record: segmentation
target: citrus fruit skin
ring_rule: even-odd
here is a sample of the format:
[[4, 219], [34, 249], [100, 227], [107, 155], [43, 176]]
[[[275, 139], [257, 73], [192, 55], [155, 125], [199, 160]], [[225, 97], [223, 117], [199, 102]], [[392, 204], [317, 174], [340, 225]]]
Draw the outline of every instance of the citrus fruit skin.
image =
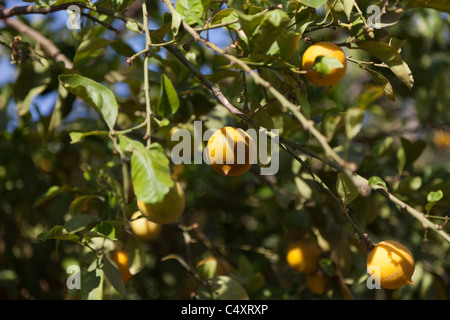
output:
[[240, 176], [250, 169], [255, 160], [256, 149], [256, 145], [252, 137], [243, 130], [239, 128], [229, 127], [225, 127], [218, 130], [212, 135], [207, 144], [205, 151], [207, 160], [213, 170], [222, 175], [227, 176]]
[[179, 182], [175, 181], [174, 180], [174, 184], [169, 191], [165, 196], [161, 202], [157, 203], [145, 203], [138, 199], [137, 203], [139, 211], [144, 215], [151, 221], [158, 224], [167, 224], [175, 221], [181, 216], [185, 209], [186, 203], [185, 194]]
[[115, 262], [118, 268], [121, 275], [122, 279], [125, 284], [132, 278], [132, 274], [130, 273], [128, 265], [129, 261], [128, 253], [126, 251], [122, 250], [117, 250], [112, 252], [110, 256], [111, 260]]
[[131, 217], [130, 227], [133, 233], [139, 239], [143, 241], [151, 241], [157, 237], [161, 230], [161, 225], [160, 225], [149, 220], [142, 216], [143, 214], [139, 211], [135, 211]]
[[294, 270], [300, 273], [311, 273], [315, 271], [318, 267], [318, 263], [321, 253], [319, 248], [313, 239], [306, 239], [293, 242], [288, 248], [286, 259], [290, 267]]
[[411, 278], [414, 272], [415, 266], [415, 261], [410, 251], [402, 244], [396, 241], [390, 240], [379, 242], [369, 253], [367, 259], [367, 269], [371, 272], [375, 272], [375, 276], [379, 271], [380, 281], [380, 287], [387, 289], [397, 289], [407, 284], [413, 284]]
[[433, 136], [433, 142], [435, 146], [439, 149], [448, 149], [450, 146], [450, 133], [447, 132], [443, 130], [439, 130], [435, 132]]
[[[343, 50], [338, 46], [330, 42], [323, 41], [315, 44], [309, 47], [304, 53], [302, 59], [302, 69], [307, 72], [304, 76], [313, 84], [320, 87], [326, 87], [334, 85], [342, 79], [346, 72], [347, 67], [347, 63], [346, 56]], [[316, 60], [316, 58], [321, 56], [335, 57], [342, 63], [344, 67], [331, 70], [328, 74], [324, 75], [321, 74], [317, 71], [312, 69]]]
[[310, 291], [317, 295], [322, 295], [325, 291], [326, 283], [326, 279], [323, 273], [319, 271], [317, 272], [309, 273], [305, 275], [305, 280], [306, 284]]

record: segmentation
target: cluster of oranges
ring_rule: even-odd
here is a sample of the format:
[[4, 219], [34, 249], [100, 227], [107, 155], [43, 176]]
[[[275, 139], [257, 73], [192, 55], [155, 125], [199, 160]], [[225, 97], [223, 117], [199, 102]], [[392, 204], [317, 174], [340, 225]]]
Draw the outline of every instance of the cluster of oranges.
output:
[[[250, 151], [254, 143], [253, 138], [241, 129], [232, 127], [225, 127], [216, 131], [209, 140], [206, 147], [206, 152], [211, 168], [216, 172], [225, 176], [239, 176], [248, 171], [254, 162]], [[138, 238], [144, 241], [151, 241], [160, 233], [162, 224], [167, 224], [175, 221], [181, 216], [185, 209], [186, 202], [184, 192], [180, 184], [174, 180], [174, 185], [170, 190], [161, 203], [150, 204], [137, 200], [138, 210], [132, 216], [130, 222], [131, 229]], [[406, 247], [395, 241], [388, 240], [376, 244], [367, 256], [367, 269], [373, 271], [375, 267], [381, 283], [381, 287], [389, 289], [399, 288], [408, 283], [412, 283], [411, 278], [414, 271], [414, 260], [412, 255]], [[324, 87], [332, 86], [342, 79], [347, 69], [347, 63], [344, 51], [338, 46], [329, 42], [320, 42], [311, 46], [303, 53], [302, 66], [308, 81], [317, 86]], [[315, 294], [320, 295], [326, 291], [328, 280], [319, 265], [321, 251], [314, 239], [308, 238], [291, 243], [286, 254], [286, 260], [289, 266], [297, 272], [304, 274], [307, 287]], [[124, 251], [116, 251], [110, 256], [117, 265], [125, 283], [132, 278], [128, 268], [128, 254]], [[321, 73], [315, 66], [322, 57], [335, 57], [343, 66], [330, 70], [325, 74]], [[217, 265], [218, 274], [227, 273], [228, 266], [226, 263], [223, 271], [223, 262]], [[244, 161], [237, 161], [239, 147], [246, 152]], [[210, 260], [204, 260], [198, 267], [205, 263]]]

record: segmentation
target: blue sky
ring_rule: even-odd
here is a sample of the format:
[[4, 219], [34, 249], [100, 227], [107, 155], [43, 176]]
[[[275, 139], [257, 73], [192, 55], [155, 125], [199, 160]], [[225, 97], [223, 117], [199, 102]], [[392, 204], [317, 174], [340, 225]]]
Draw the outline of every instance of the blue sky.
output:
[[[57, 96], [55, 91], [44, 96], [39, 95], [34, 98], [30, 108], [30, 113], [36, 121], [39, 117], [39, 113], [43, 115], [50, 115], [56, 102]], [[15, 81], [17, 74], [15, 66], [10, 63], [10, 51], [6, 48], [0, 45], [0, 87], [7, 83], [11, 83]], [[50, 14], [54, 18], [49, 26], [51, 29], [56, 31], [66, 27], [67, 15], [66, 11], [58, 11]], [[11, 131], [17, 126], [17, 116], [16, 109], [13, 99], [9, 104], [7, 113], [10, 120], [8, 124], [8, 130]], [[125, 38], [128, 44], [137, 52], [143, 49], [145, 45], [145, 38], [139, 35], [138, 36]], [[217, 39], [227, 39], [229, 38], [224, 29], [210, 30], [210, 37]], [[117, 96], [126, 96], [128, 92], [128, 85], [120, 83], [115, 87]], [[22, 6], [29, 5], [29, 2], [14, 0], [5, 0], [5, 7], [9, 8], [17, 5]], [[25, 17], [30, 21], [35, 22], [45, 19], [49, 19], [47, 15], [32, 14]], [[156, 29], [160, 26], [150, 20], [149, 25], [150, 29]], [[79, 106], [75, 105], [73, 117], [80, 114]], [[217, 44], [223, 47], [229, 43], [220, 40]], [[160, 12], [169, 11], [160, 4]], [[202, 72], [207, 73], [211, 71], [203, 68]], [[165, 50], [161, 50], [162, 55], [166, 54]], [[3, 26], [3, 22], [0, 21], [0, 26]], [[118, 24], [124, 24], [120, 21], [117, 21]], [[39, 112], [35, 109], [38, 108]]]

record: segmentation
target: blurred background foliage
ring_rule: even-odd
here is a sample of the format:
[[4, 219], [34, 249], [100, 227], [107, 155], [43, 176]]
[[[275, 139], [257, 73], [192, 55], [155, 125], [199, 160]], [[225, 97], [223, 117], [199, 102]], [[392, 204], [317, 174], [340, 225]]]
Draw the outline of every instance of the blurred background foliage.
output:
[[[218, 175], [206, 165], [187, 164], [172, 168], [186, 192], [187, 207], [179, 223], [185, 226], [197, 224], [197, 228], [187, 231], [192, 238], [188, 254], [182, 231], [176, 223], [165, 225], [157, 239], [142, 245], [145, 252], [145, 267], [127, 283], [125, 299], [188, 299], [198, 283], [176, 259], [162, 260], [166, 255], [177, 254], [195, 265], [206, 256], [223, 256], [231, 265], [235, 275], [252, 299], [450, 299], [450, 259], [448, 244], [431, 232], [425, 232], [420, 223], [376, 193], [355, 199], [350, 206], [352, 214], [374, 242], [389, 239], [398, 240], [410, 248], [416, 260], [415, 285], [392, 291], [366, 289], [365, 247], [358, 240], [348, 222], [339, 214], [335, 204], [313, 182], [305, 170], [286, 153], [280, 152], [280, 171], [274, 176], [260, 176], [256, 167], [241, 177], [227, 178]], [[1, 45], [0, 126], [0, 299], [62, 299], [66, 297], [67, 266], [80, 263], [81, 246], [63, 241], [39, 241], [36, 236], [56, 225], [63, 225], [74, 212], [114, 218], [118, 208], [107, 175], [122, 183], [120, 161], [108, 137], [92, 136], [72, 145], [68, 132], [96, 130], [104, 126], [94, 111], [70, 94], [59, 92], [57, 76], [61, 71], [59, 66], [30, 59], [10, 65], [11, 50]], [[412, 206], [424, 211], [429, 191], [442, 190], [444, 197], [432, 208], [432, 215], [444, 217], [450, 212], [450, 153], [449, 64], [450, 16], [432, 9], [416, 8], [405, 12], [398, 23], [385, 28], [396, 39], [407, 39], [400, 52], [414, 75], [415, 85], [411, 91], [391, 74], [385, 73], [395, 90], [395, 101], [389, 100], [365, 70], [350, 62], [347, 74], [342, 81], [328, 89], [317, 88], [305, 83], [311, 118], [322, 126], [322, 133], [329, 134], [330, 144], [358, 166], [358, 173], [365, 177], [378, 176], [383, 178], [391, 191]], [[28, 15], [20, 18], [56, 43], [65, 55], [73, 61], [76, 56], [78, 72], [113, 89], [119, 103], [118, 131], [143, 121], [144, 113], [142, 60], [137, 59], [130, 66], [125, 59], [144, 48], [142, 36], [124, 28], [122, 23], [112, 24], [123, 31], [118, 35], [90, 21], [78, 34], [61, 26], [65, 24], [65, 14], [55, 13], [36, 18]], [[163, 48], [151, 60], [150, 80], [152, 105], [156, 105], [159, 96], [160, 74], [166, 72], [179, 94], [181, 106], [168, 125], [154, 133], [154, 139], [166, 147], [168, 130], [175, 126], [191, 128], [193, 119], [201, 119], [208, 129], [240, 124], [225, 108], [217, 104], [211, 95], [186, 68]], [[316, 236], [322, 252], [321, 268], [327, 275], [327, 291], [319, 296], [306, 286], [305, 276], [290, 270], [285, 261], [285, 250], [290, 241], [305, 233]], [[184, 55], [219, 86], [232, 103], [241, 107], [242, 76], [239, 72], [221, 68], [227, 60], [192, 42]], [[351, 107], [365, 108], [361, 131], [349, 144], [339, 125], [341, 114]], [[290, 116], [274, 115], [271, 121], [283, 136], [310, 144], [309, 137]], [[344, 29], [310, 31], [307, 37], [341, 42], [349, 36]], [[165, 23], [165, 11], [159, 1], [148, 1], [152, 30]], [[335, 186], [336, 175], [318, 161], [304, 158], [329, 186]], [[96, 49], [82, 56], [76, 49], [86, 39], [103, 39]], [[216, 30], [209, 33], [210, 40], [224, 47], [231, 43], [227, 32]], [[248, 97], [261, 97], [263, 92], [248, 79]], [[18, 32], [0, 22], [0, 32], [3, 37], [14, 37]], [[357, 50], [344, 50], [354, 58], [369, 61], [373, 58]], [[82, 195], [98, 195], [74, 209], [72, 203]], [[32, 58], [38, 50], [33, 40], [22, 34], [22, 42], [30, 44]], [[113, 247], [127, 246], [118, 234], [118, 240], [109, 244]], [[60, 188], [51, 196], [43, 196], [54, 185]], [[143, 137], [143, 130], [132, 133], [137, 140]], [[301, 41], [299, 51], [305, 50], [309, 43]], [[140, 10], [134, 10], [135, 17], [140, 19]], [[269, 109], [275, 113], [278, 105]], [[181, 43], [190, 42], [187, 36]]]

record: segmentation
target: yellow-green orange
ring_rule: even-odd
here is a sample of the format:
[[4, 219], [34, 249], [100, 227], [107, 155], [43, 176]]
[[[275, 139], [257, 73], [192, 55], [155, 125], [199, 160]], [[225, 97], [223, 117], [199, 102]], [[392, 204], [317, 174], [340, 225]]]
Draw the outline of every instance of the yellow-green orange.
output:
[[[302, 69], [308, 72], [304, 75], [311, 83], [317, 86], [324, 87], [332, 86], [341, 80], [346, 73], [347, 65], [346, 57], [344, 51], [340, 47], [335, 44], [330, 42], [322, 41], [310, 46], [304, 53], [302, 57]], [[335, 57], [342, 63], [343, 67], [332, 69], [327, 75], [323, 75], [313, 68], [316, 60], [319, 57]]]
[[239, 176], [247, 172], [255, 161], [256, 149], [256, 145], [252, 137], [242, 129], [231, 127], [225, 127], [218, 130], [212, 135], [207, 144], [205, 152], [208, 163], [212, 168], [213, 170], [222, 175], [229, 176]]
[[155, 203], [145, 203], [138, 199], [137, 204], [140, 212], [144, 215], [151, 221], [158, 224], [167, 224], [175, 221], [181, 216], [185, 209], [186, 203], [185, 194], [179, 182], [174, 181], [174, 185], [165, 196], [161, 202]]
[[415, 261], [410, 251], [402, 244], [396, 241], [390, 240], [379, 242], [369, 253], [367, 259], [367, 271], [374, 277], [379, 276], [381, 287], [388, 289], [397, 289], [407, 284], [413, 284], [411, 278], [414, 272], [415, 266]]
[[146, 241], [150, 241], [157, 237], [161, 230], [161, 225], [148, 220], [143, 215], [140, 211], [135, 211], [131, 217], [130, 226], [133, 233], [141, 240]]
[[313, 239], [304, 239], [292, 243], [288, 248], [286, 259], [290, 267], [294, 270], [301, 273], [310, 273], [315, 271], [318, 267], [318, 263], [321, 253], [319, 248]]

